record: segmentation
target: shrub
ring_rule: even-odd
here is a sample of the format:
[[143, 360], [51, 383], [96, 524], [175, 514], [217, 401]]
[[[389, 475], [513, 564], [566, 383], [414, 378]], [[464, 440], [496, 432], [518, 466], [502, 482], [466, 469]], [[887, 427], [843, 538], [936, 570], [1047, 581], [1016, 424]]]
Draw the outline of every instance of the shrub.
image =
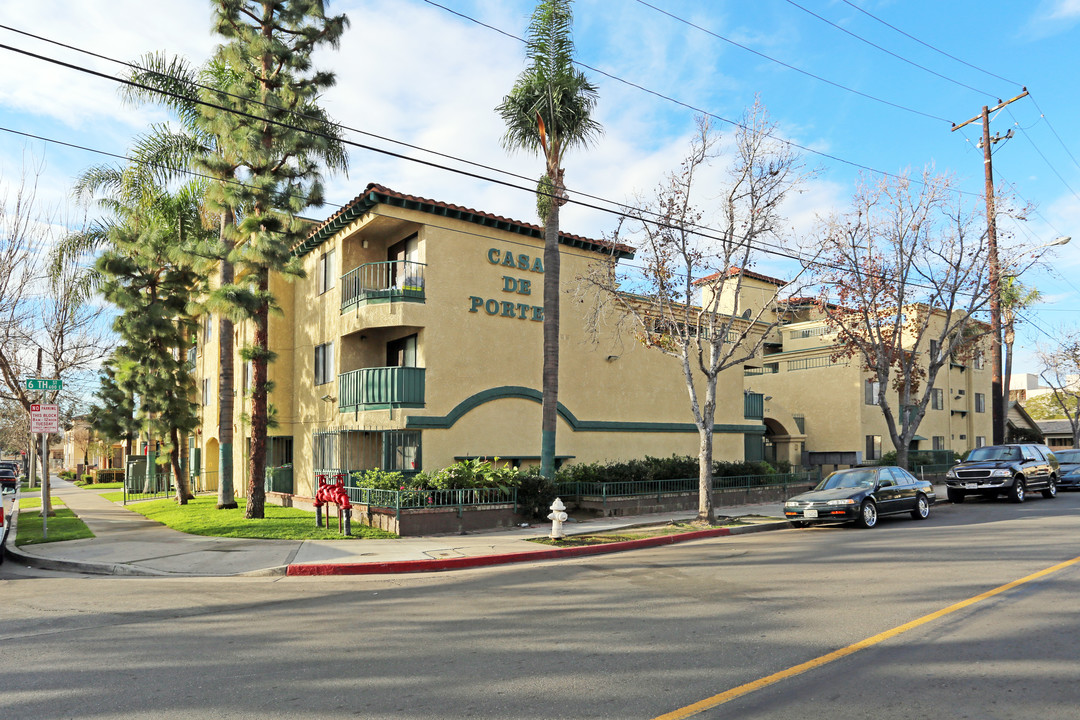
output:
[[70, 481], [74, 479], [75, 475], [75, 472], [70, 470], [63, 470], [57, 473], [59, 478]]
[[121, 468], [102, 468], [94, 471], [95, 482], [99, 483], [114, 482], [122, 482], [124, 479], [125, 471]]
[[558, 495], [558, 485], [550, 479], [540, 476], [538, 466], [527, 471], [518, 473], [518, 490], [517, 497], [520, 514], [525, 517], [536, 519], [545, 519], [550, 510], [550, 505]]

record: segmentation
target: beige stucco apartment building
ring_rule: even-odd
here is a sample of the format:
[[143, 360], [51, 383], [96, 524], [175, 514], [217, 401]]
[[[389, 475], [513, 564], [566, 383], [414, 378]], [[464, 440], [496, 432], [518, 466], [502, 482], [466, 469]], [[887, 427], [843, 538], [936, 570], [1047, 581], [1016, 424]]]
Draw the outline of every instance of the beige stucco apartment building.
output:
[[[805, 302], [798, 309], [790, 302], [782, 311], [792, 319], [775, 329], [759, 367], [747, 367], [747, 387], [764, 395], [764, 420], [767, 427], [765, 459], [785, 459], [795, 464], [819, 465], [826, 469], [875, 460], [894, 449], [882, 411], [876, 404], [877, 389], [858, 359], [834, 361], [835, 335], [811, 302]], [[991, 372], [980, 351], [969, 358], [955, 358], [941, 369], [911, 450], [952, 450], [960, 453], [989, 443], [992, 437]], [[930, 348], [914, 348], [921, 353]]]
[[[541, 412], [543, 236], [541, 227], [462, 207], [369, 185], [361, 195], [316, 228], [297, 250], [307, 276], [290, 283], [273, 277], [272, 290], [283, 312], [271, 316], [270, 339], [277, 358], [269, 368], [277, 427], [269, 430], [268, 465], [293, 465], [293, 493], [310, 497], [317, 473], [374, 468], [407, 471], [439, 469], [463, 458], [496, 457], [520, 465], [538, 464]], [[690, 411], [687, 391], [677, 361], [642, 345], [631, 335], [590, 336], [585, 326], [590, 300], [571, 290], [589, 265], [608, 255], [631, 259], [632, 249], [563, 233], [559, 416], [556, 455], [560, 462], [593, 462], [646, 456], [697, 455], [698, 437]], [[217, 418], [219, 321], [207, 316], [192, 354], [204, 417], [190, 444], [190, 466], [213, 488], [222, 457]], [[742, 368], [734, 368], [719, 380], [714, 455], [717, 460], [759, 459], [765, 428], [760, 417], [760, 398], [746, 395]], [[242, 416], [249, 403], [241, 402], [251, 373], [238, 358], [235, 363], [232, 477], [238, 492], [246, 488], [248, 429]], [[236, 347], [243, 345], [251, 328], [236, 328]]]

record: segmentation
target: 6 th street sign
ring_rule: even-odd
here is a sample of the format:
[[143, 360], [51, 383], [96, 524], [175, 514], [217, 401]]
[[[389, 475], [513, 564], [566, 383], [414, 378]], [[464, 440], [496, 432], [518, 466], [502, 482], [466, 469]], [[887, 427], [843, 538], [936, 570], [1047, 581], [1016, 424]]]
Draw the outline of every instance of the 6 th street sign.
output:
[[31, 391], [37, 390], [40, 391], [58, 391], [62, 389], [62, 379], [57, 379], [29, 378], [25, 380], [26, 386], [26, 390]]

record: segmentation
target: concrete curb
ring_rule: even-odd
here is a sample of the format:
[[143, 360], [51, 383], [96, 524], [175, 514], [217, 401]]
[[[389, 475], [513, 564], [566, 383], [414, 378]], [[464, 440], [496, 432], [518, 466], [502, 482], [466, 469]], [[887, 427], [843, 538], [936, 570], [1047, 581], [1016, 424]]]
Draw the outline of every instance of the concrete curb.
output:
[[286, 575], [291, 576], [310, 576], [392, 574], [441, 571], [545, 560], [587, 556], [635, 550], [703, 539], [790, 528], [786, 520], [755, 525], [729, 528], [721, 528], [596, 545], [528, 551], [518, 553], [424, 560], [411, 560], [391, 562], [351, 563], [309, 563], [288, 565]]

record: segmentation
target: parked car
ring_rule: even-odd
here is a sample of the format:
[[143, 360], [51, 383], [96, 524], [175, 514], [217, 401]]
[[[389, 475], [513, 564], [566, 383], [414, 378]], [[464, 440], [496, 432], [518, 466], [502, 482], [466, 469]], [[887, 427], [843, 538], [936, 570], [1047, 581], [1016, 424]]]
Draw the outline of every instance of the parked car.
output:
[[1058, 488], [1061, 489], [1080, 487], [1080, 450], [1058, 450], [1053, 453], [1059, 462]]
[[1046, 499], [1055, 498], [1060, 475], [1058, 458], [1045, 445], [1033, 444], [1006, 444], [976, 448], [970, 451], [963, 461], [949, 469], [946, 474], [947, 498], [954, 503], [962, 503], [966, 496], [976, 494], [991, 498], [1004, 494], [1012, 501], [1018, 503], [1023, 502], [1029, 491], [1039, 490]]
[[0, 466], [0, 492], [9, 492], [13, 493], [17, 490], [18, 484], [18, 479], [14, 470], [7, 467]]
[[819, 483], [814, 490], [795, 496], [786, 501], [784, 509], [786, 518], [794, 527], [803, 527], [812, 523], [854, 522], [864, 528], [875, 527], [880, 516], [909, 512], [914, 519], [926, 519], [929, 515], [930, 507], [936, 500], [936, 494], [931, 483], [917, 478], [906, 470], [892, 465], [854, 468], [833, 472]]

